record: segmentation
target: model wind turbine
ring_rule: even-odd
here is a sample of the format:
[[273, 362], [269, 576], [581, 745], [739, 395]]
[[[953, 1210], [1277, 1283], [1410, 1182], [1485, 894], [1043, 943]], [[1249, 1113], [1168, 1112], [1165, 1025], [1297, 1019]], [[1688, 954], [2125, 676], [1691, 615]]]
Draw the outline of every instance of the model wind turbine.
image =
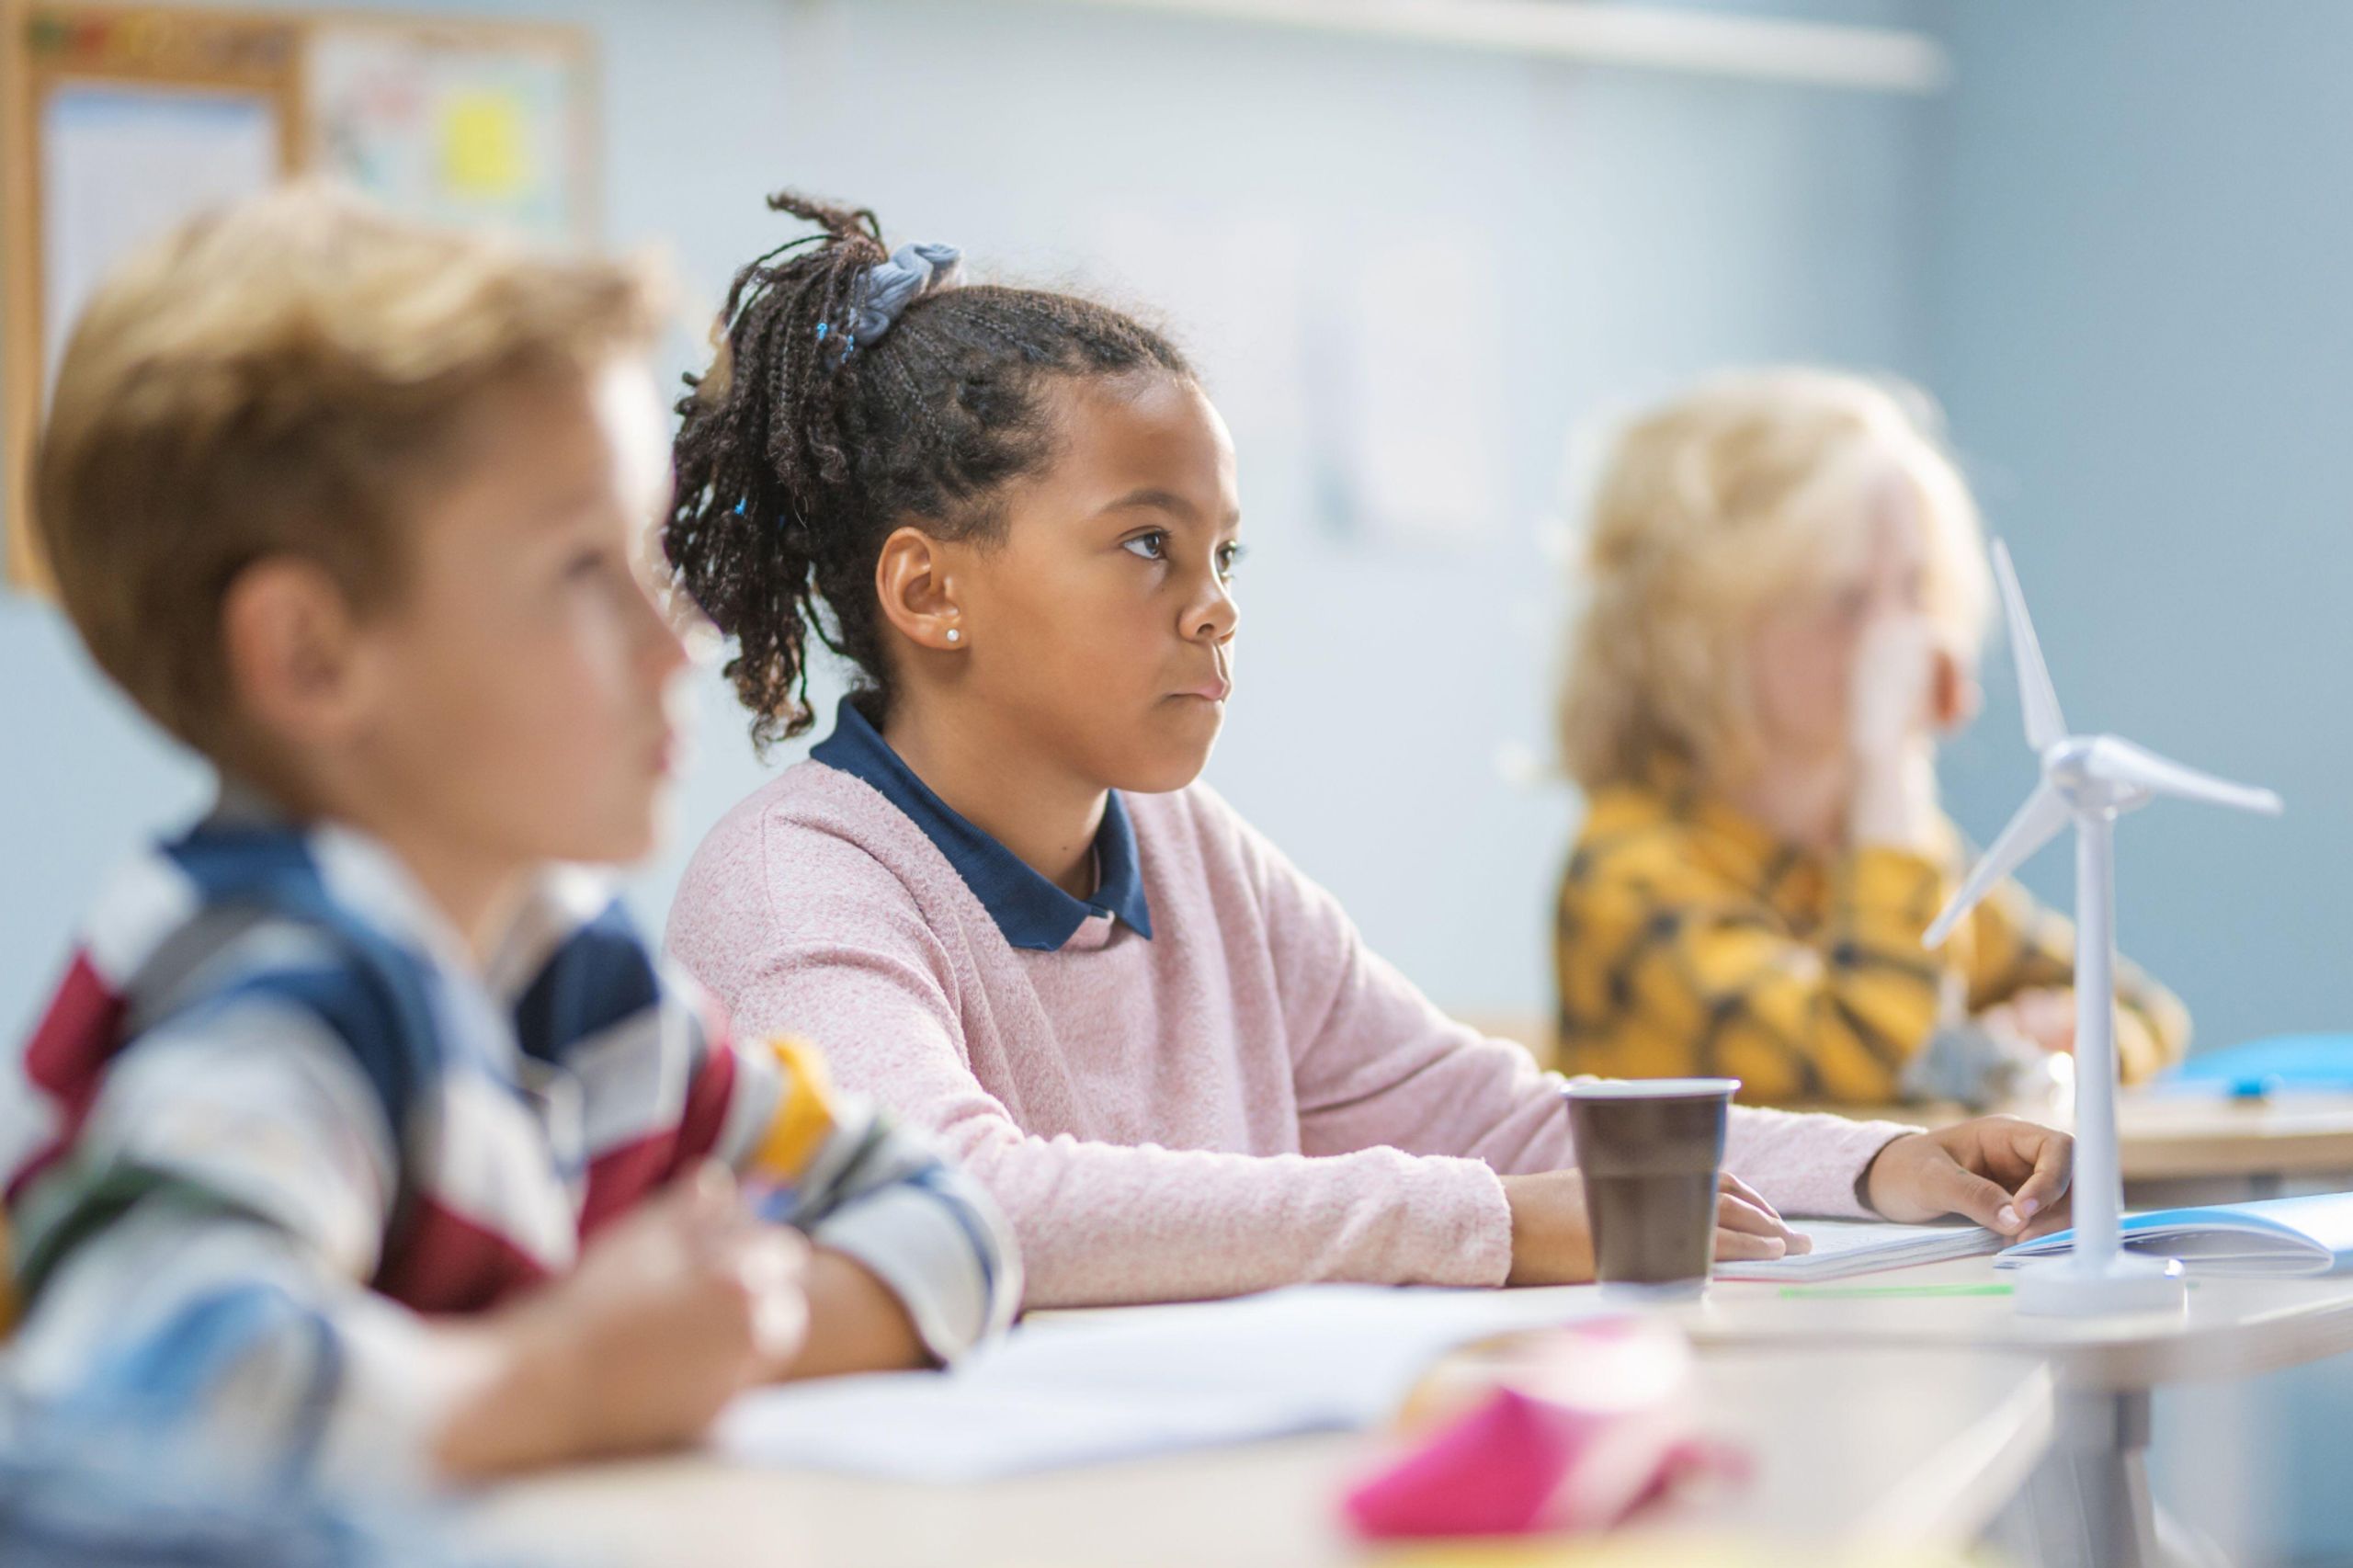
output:
[[2127, 1255], [2120, 1247], [2121, 1192], [2115, 1104], [2113, 830], [2117, 817], [2161, 795], [2272, 815], [2282, 810], [2274, 792], [2224, 780], [2174, 763], [2117, 736], [2069, 734], [2006, 549], [1998, 540], [1992, 549], [2019, 686], [2027, 738], [2040, 758], [2041, 779], [1927, 933], [1926, 945], [1933, 949], [1987, 892], [2073, 821], [2076, 830], [2075, 1091], [2075, 1243], [2071, 1255], [2021, 1268], [2014, 1300], [2020, 1312], [2078, 1315], [2179, 1309], [2185, 1299], [2179, 1261]]

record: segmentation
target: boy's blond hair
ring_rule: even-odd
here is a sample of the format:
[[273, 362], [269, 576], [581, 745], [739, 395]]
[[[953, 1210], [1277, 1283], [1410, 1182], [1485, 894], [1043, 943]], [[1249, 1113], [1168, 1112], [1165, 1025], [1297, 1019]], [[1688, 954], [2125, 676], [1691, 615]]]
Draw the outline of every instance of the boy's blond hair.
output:
[[293, 553], [319, 563], [363, 613], [399, 592], [406, 564], [400, 523], [438, 479], [485, 393], [525, 377], [586, 370], [612, 356], [649, 349], [660, 322], [659, 292], [642, 267], [540, 254], [508, 242], [404, 221], [329, 187], [296, 185], [193, 220], [134, 254], [108, 276], [79, 317], [63, 358], [34, 465], [34, 523], [65, 608], [98, 665], [165, 730], [226, 767], [245, 748], [224, 669], [220, 621], [224, 595], [241, 570], [262, 558]]
[[1745, 665], [1749, 633], [1768, 607], [1825, 584], [1836, 562], [1850, 559], [1870, 515], [1870, 490], [1892, 477], [1913, 487], [1926, 534], [1926, 610], [1953, 648], [1972, 657], [1981, 641], [1990, 594], [1977, 512], [1964, 483], [1938, 442], [1934, 405], [1912, 387], [1821, 369], [1796, 368], [1724, 373], [1637, 417], [1617, 436], [1596, 490], [1582, 552], [1584, 601], [1572, 631], [1559, 710], [1561, 754], [1569, 775], [1585, 789], [1654, 778], [1662, 765], [1693, 767], [1711, 780], [1735, 778], [1755, 761], [1758, 741]]

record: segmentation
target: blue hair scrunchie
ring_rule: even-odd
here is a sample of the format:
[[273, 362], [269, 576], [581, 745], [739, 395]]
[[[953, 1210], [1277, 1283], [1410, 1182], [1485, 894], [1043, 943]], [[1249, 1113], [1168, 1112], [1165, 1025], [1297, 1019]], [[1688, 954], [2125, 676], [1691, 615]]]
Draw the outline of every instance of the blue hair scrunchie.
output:
[[936, 244], [912, 244], [900, 246], [886, 261], [875, 265], [863, 275], [854, 290], [849, 328], [842, 351], [845, 358], [860, 345], [871, 346], [888, 332], [909, 304], [931, 293], [955, 286], [960, 279], [961, 252], [956, 246]]

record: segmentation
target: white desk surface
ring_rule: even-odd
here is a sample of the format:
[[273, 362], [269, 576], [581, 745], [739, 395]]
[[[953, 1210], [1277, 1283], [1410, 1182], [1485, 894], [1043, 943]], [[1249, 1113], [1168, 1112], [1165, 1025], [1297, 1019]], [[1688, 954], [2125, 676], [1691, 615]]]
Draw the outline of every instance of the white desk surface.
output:
[[[699, 1455], [580, 1469], [507, 1486], [484, 1501], [479, 1527], [489, 1540], [633, 1568], [676, 1564], [720, 1568], [785, 1562], [814, 1568], [1052, 1568], [1060, 1563], [1095, 1568], [1300, 1568], [1363, 1562], [1369, 1553], [1342, 1533], [1336, 1506], [1343, 1487], [1385, 1452], [1378, 1434], [1304, 1437], [971, 1485], [929, 1486], [744, 1467]], [[1750, 1453], [1753, 1480], [1727, 1494], [1686, 1504], [1660, 1528], [1739, 1540], [1957, 1551], [1978, 1534], [2046, 1451], [2054, 1414], [2050, 1377], [2030, 1357], [1952, 1349], [1828, 1350], [1785, 1346], [1706, 1351], [1699, 1381], [1707, 1426]]]
[[[2192, 1278], [2186, 1312], [2177, 1316], [2080, 1320], [2021, 1316], [2008, 1296], [1792, 1298], [1773, 1283], [1718, 1281], [1699, 1301], [1666, 1310], [1701, 1345], [1796, 1347], [1859, 1346], [1997, 1350], [2046, 1358], [2062, 1384], [2143, 1390], [2171, 1381], [2270, 1371], [2353, 1350], [2353, 1278], [2263, 1279]], [[1836, 1283], [1841, 1287], [2002, 1284], [2015, 1278], [1986, 1256], [1859, 1277]]]

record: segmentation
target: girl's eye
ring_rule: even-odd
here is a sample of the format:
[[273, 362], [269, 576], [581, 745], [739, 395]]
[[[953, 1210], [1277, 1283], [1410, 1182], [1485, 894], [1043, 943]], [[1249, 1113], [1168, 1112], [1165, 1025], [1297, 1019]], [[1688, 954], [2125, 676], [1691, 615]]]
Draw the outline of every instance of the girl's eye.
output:
[[1142, 559], [1157, 562], [1166, 559], [1167, 534], [1156, 530], [1125, 541], [1122, 548]]
[[1222, 579], [1230, 579], [1246, 552], [1244, 547], [1237, 542], [1230, 542], [1220, 547], [1218, 554], [1219, 574]]

